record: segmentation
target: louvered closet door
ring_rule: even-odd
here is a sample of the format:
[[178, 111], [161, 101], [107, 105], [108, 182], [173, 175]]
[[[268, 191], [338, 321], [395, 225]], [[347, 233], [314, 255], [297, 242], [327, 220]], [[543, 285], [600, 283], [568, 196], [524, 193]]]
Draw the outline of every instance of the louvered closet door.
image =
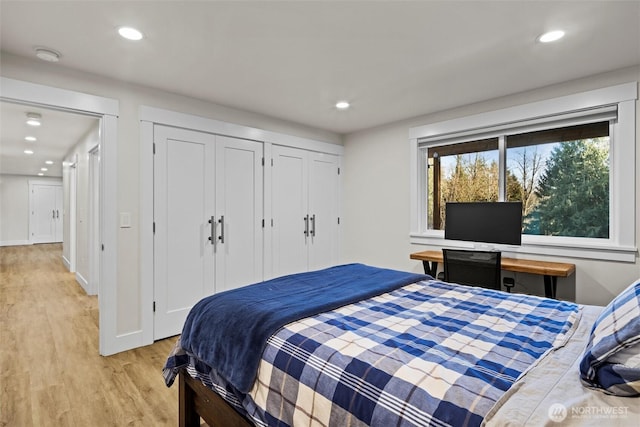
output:
[[338, 264], [339, 259], [339, 191], [338, 156], [319, 153], [310, 153], [309, 158], [309, 213], [311, 217], [309, 249], [309, 270], [315, 270], [324, 268]]
[[305, 234], [305, 218], [308, 214], [308, 178], [307, 152], [303, 150], [279, 146], [273, 146], [272, 188], [272, 215], [273, 221], [272, 248], [273, 276], [279, 276], [308, 270], [308, 238]]
[[154, 297], [155, 303], [154, 338], [159, 339], [180, 333], [189, 310], [200, 299], [214, 292], [214, 246], [209, 239], [211, 232], [210, 218], [215, 213], [215, 183], [214, 178], [215, 156], [215, 137], [209, 134], [155, 125], [154, 130], [155, 153], [154, 158], [154, 220], [155, 224], [154, 247]]
[[216, 136], [216, 218], [219, 223], [219, 231], [216, 244], [216, 292], [224, 291], [260, 281], [263, 276], [263, 168], [262, 164], [263, 144], [259, 142], [221, 136]]

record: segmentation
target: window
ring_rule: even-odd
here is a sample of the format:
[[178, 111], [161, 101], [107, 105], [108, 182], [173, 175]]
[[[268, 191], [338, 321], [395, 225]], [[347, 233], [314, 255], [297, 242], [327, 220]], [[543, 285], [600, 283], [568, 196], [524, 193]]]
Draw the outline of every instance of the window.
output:
[[568, 255], [633, 261], [635, 257], [635, 189], [635, 106], [637, 83], [612, 87], [411, 129], [413, 190], [411, 242], [443, 245], [444, 210], [446, 202], [491, 201], [523, 201], [523, 247], [509, 249], [518, 252]]
[[[443, 229], [446, 202], [519, 201], [523, 202], [523, 234], [554, 236], [609, 238], [610, 199], [609, 190], [610, 181], [609, 154], [609, 121], [588, 124], [515, 134], [502, 134], [506, 155], [500, 157], [499, 138], [493, 138], [426, 148], [427, 158], [428, 205], [427, 214], [428, 228]], [[500, 164], [500, 158], [506, 158], [505, 164]], [[501, 175], [505, 181], [503, 186], [500, 182]], [[506, 167], [506, 174], [498, 173]]]

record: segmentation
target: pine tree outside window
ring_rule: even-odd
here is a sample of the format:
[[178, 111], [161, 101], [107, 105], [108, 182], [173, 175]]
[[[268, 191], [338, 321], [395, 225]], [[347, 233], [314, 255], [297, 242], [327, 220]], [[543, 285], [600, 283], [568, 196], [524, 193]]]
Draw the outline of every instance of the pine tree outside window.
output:
[[609, 239], [610, 205], [610, 178], [609, 155], [610, 150], [609, 121], [511, 136], [507, 136], [507, 168], [510, 179], [506, 201], [523, 201], [523, 234], [554, 236], [585, 237], [603, 239]]

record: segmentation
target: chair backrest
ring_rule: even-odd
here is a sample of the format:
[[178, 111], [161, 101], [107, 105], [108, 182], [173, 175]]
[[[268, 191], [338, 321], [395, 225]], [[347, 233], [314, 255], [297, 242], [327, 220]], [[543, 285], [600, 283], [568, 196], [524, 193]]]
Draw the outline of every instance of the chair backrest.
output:
[[501, 289], [500, 279], [501, 277], [501, 252], [497, 251], [482, 251], [449, 249], [443, 249], [444, 271], [445, 281], [449, 282], [482, 287], [499, 290]]

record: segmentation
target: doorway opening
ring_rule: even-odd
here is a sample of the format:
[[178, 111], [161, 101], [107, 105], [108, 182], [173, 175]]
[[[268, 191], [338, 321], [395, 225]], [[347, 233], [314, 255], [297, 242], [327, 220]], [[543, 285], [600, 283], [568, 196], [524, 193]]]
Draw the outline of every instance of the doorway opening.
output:
[[99, 193], [97, 207], [97, 230], [90, 234], [98, 234], [98, 280], [99, 288], [98, 293], [103, 297], [99, 299], [99, 352], [103, 355], [113, 354], [131, 347], [130, 339], [120, 339], [117, 333], [117, 214], [115, 210], [106, 208], [117, 206], [117, 129], [118, 101], [93, 95], [0, 77], [0, 85], [2, 89], [0, 96], [0, 102], [31, 108], [42, 108], [54, 111], [71, 113], [91, 118], [97, 121], [96, 131], [100, 148], [100, 167], [95, 171]]

